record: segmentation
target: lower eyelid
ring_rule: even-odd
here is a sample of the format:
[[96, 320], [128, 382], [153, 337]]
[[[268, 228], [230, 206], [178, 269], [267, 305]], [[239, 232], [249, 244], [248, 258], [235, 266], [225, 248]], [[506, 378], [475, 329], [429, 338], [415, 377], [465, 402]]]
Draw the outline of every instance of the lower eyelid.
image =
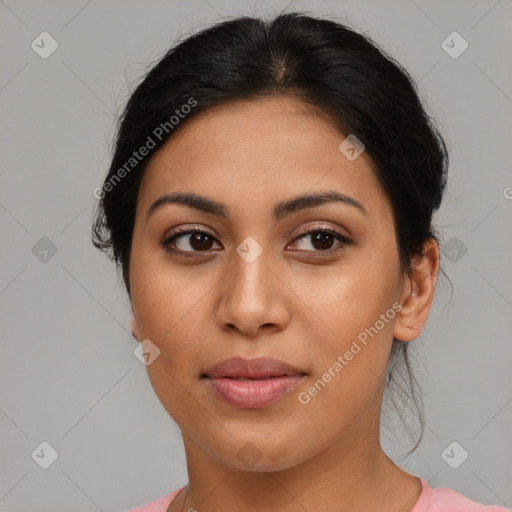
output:
[[161, 244], [164, 248], [173, 252], [184, 253], [194, 253], [209, 252], [207, 251], [185, 251], [178, 249], [170, 248], [181, 238], [185, 238], [198, 233], [206, 235], [210, 238], [216, 243], [221, 245], [215, 236], [206, 231], [200, 230], [194, 230], [184, 230], [172, 233], [164, 238], [161, 242]]
[[294, 243], [303, 238], [306, 238], [311, 235], [318, 232], [326, 232], [334, 236], [339, 243], [333, 247], [328, 249], [322, 250], [298, 250], [320, 255], [325, 254], [331, 254], [352, 243], [350, 239], [346, 236], [340, 233], [333, 230], [317, 229], [299, 235], [294, 239], [292, 243]]
[[[175, 254], [184, 255], [204, 255], [209, 253], [213, 250], [219, 250], [217, 249], [209, 249], [204, 251], [200, 251], [190, 250], [192, 251], [178, 249], [173, 247], [174, 242], [181, 237], [186, 237], [198, 233], [206, 235], [212, 239], [217, 244], [222, 245], [215, 236], [206, 231], [195, 229], [184, 229], [174, 233], [164, 239], [161, 244], [165, 249]], [[323, 250], [297, 250], [320, 255], [325, 254], [331, 254], [352, 243], [350, 239], [345, 235], [331, 228], [322, 227], [311, 229], [296, 236], [291, 243], [295, 242], [298, 240], [319, 232], [323, 232], [331, 234], [339, 243], [332, 248]]]

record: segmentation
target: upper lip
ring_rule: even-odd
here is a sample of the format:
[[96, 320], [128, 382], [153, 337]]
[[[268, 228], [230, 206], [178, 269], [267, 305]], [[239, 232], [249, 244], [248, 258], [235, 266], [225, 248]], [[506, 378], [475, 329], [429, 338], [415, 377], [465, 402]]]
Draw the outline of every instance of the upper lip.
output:
[[223, 377], [230, 378], [257, 378], [274, 377], [294, 375], [303, 375], [306, 373], [299, 369], [280, 360], [272, 358], [260, 357], [248, 360], [241, 357], [234, 357], [222, 361], [214, 365], [202, 375], [211, 378], [219, 378]]

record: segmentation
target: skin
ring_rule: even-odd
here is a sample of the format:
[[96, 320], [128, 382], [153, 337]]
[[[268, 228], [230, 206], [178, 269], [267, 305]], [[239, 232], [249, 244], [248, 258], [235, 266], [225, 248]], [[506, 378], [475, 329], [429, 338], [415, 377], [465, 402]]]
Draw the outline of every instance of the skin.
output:
[[[326, 117], [293, 98], [275, 97], [214, 107], [192, 118], [151, 158], [139, 192], [131, 255], [130, 273], [133, 333], [138, 340], [151, 339], [161, 353], [146, 369], [156, 395], [182, 431], [190, 484], [170, 505], [167, 512], [194, 509], [200, 512], [271, 510], [290, 511], [307, 510], [410, 511], [422, 491], [419, 480], [394, 464], [384, 453], [379, 443], [379, 421], [384, 379], [394, 336], [406, 342], [419, 336], [430, 311], [438, 269], [439, 251], [434, 240], [427, 241], [423, 258], [414, 262], [410, 276], [400, 266], [392, 207], [365, 152], [351, 162], [337, 148], [345, 137]], [[215, 398], [201, 374], [215, 363], [233, 356], [252, 357], [265, 356], [281, 359], [307, 373], [295, 391], [264, 409], [237, 409]], [[308, 404], [299, 403], [298, 394], [306, 391], [346, 352], [357, 335], [374, 323], [397, 302], [403, 307]], [[338, 201], [295, 212], [277, 221], [271, 216], [275, 204], [299, 195], [334, 190], [359, 201], [367, 212]], [[179, 204], [167, 204], [147, 216], [147, 210], [160, 196], [177, 191], [202, 195], [226, 205], [230, 217], [223, 218]], [[160, 244], [177, 226], [206, 230], [209, 244], [194, 244], [192, 235], [182, 235], [174, 245], [192, 257], [175, 255]], [[306, 231], [328, 227], [350, 239], [347, 245], [333, 237], [326, 254]], [[242, 259], [235, 249], [250, 235], [264, 250], [251, 264]], [[249, 468], [237, 454], [250, 442], [260, 458]]]

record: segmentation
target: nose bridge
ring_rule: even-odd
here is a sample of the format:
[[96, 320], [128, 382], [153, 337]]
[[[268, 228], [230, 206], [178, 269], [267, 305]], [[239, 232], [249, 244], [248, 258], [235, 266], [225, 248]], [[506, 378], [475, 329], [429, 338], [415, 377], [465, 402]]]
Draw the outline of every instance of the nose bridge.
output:
[[229, 289], [228, 293], [237, 304], [243, 301], [248, 309], [255, 311], [261, 310], [264, 306], [269, 304], [271, 296], [267, 288], [273, 282], [269, 259], [268, 251], [264, 251], [262, 247], [253, 239], [242, 242], [236, 249], [237, 254], [234, 257], [234, 264], [228, 272]]
[[272, 324], [281, 326], [286, 320], [286, 307], [282, 299], [273, 269], [271, 254], [253, 239], [247, 238], [238, 246], [234, 255], [234, 261], [223, 280], [224, 283], [220, 299], [221, 303], [217, 313], [221, 327], [234, 326], [248, 334], [255, 334], [262, 325]]

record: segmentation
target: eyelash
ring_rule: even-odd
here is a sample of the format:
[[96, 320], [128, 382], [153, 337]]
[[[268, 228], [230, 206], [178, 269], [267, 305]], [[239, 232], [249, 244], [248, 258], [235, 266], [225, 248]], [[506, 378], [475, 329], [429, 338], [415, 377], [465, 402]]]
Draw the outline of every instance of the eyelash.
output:
[[[213, 235], [208, 232], [198, 228], [178, 228], [162, 241], [161, 244], [167, 251], [186, 257], [192, 257], [197, 254], [206, 253], [209, 251], [183, 251], [172, 247], [173, 242], [177, 239], [185, 235], [204, 234], [218, 242]], [[335, 248], [323, 250], [307, 251], [300, 251], [298, 252], [319, 253], [323, 255], [330, 255], [343, 249], [345, 245], [349, 245], [353, 243], [349, 238], [337, 231], [325, 226], [319, 226], [301, 233], [292, 241], [292, 243], [304, 237], [317, 233], [327, 233], [333, 235], [340, 243]]]

